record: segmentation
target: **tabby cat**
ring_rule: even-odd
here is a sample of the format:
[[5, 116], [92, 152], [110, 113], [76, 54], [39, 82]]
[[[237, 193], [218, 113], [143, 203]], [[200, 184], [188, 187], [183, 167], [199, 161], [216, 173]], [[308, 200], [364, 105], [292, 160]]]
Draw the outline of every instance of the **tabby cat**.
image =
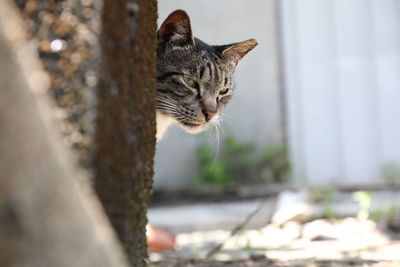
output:
[[159, 140], [170, 125], [176, 123], [189, 133], [198, 133], [219, 121], [221, 114], [234, 92], [234, 83], [232, 77], [238, 61], [257, 45], [257, 41], [253, 39], [237, 43], [216, 46], [207, 44], [192, 35], [190, 20], [186, 12], [182, 10], [176, 10], [170, 14], [161, 26], [158, 32], [157, 57], [157, 139]]

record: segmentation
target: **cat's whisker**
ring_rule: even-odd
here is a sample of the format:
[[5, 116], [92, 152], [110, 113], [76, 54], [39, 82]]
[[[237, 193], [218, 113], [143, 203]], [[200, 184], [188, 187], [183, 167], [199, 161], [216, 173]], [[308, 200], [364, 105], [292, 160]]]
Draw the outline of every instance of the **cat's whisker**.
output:
[[159, 109], [172, 112], [177, 113], [179, 113], [176, 109], [171, 107], [165, 106], [159, 105], [161, 106], [157, 106], [157, 109]]
[[208, 133], [207, 138], [208, 136], [208, 144], [210, 145], [212, 144], [214, 139], [213, 140], [213, 136], [214, 130], [213, 132], [213, 127], [209, 127], [207, 131]]
[[[210, 127], [210, 143], [212, 146], [212, 148], [215, 148], [215, 144], [216, 136], [215, 127]], [[211, 169], [214, 168], [217, 158], [215, 153], [213, 159], [211, 166]], [[212, 149], [215, 151], [217, 150]]]
[[221, 136], [225, 136], [225, 132], [224, 132], [223, 128], [220, 123], [222, 121], [220, 120], [216, 123], [216, 127], [221, 131], [219, 132], [223, 135]]
[[220, 118], [221, 116], [220, 121], [224, 120], [228, 120], [232, 118], [232, 116], [225, 114], [220, 114]]
[[156, 101], [157, 105], [159, 103], [161, 103], [169, 105], [176, 106], [176, 104], [171, 101], [162, 100], [158, 100]]
[[163, 103], [157, 103], [156, 106], [159, 107], [166, 107], [174, 109], [177, 109], [177, 107], [172, 105], [170, 105]]
[[163, 102], [159, 101], [161, 102], [157, 102], [156, 105], [159, 106], [167, 106], [173, 108], [178, 109], [176, 105], [170, 104], [172, 103]]
[[171, 105], [175, 105], [172, 101], [162, 100], [158, 99], [160, 100], [157, 100], [157, 103], [162, 103]]
[[163, 96], [162, 98], [160, 97], [157, 98], [157, 101], [169, 103], [175, 103], [177, 102], [173, 99], [169, 97]]
[[219, 122], [225, 121], [228, 120], [228, 122], [230, 118], [233, 118], [231, 116], [223, 114], [220, 114], [220, 117]]
[[181, 114], [177, 112], [175, 113], [173, 113], [173, 114], [175, 118], [176, 119], [180, 121], [186, 122], [187, 120], [187, 118]]
[[168, 97], [170, 96], [162, 95], [158, 95], [157, 100], [158, 102], [161, 101], [163, 102], [176, 104], [178, 102], [172, 98]]
[[202, 135], [203, 137], [201, 141], [207, 145], [211, 145], [211, 133], [212, 133], [210, 128], [212, 127], [207, 127], [203, 132], [204, 134]]
[[201, 143], [205, 143], [209, 144], [210, 138], [210, 132], [208, 128], [201, 134], [201, 138], [200, 141]]
[[213, 127], [215, 133], [216, 147], [216, 152], [214, 156], [212, 167], [214, 167], [219, 157], [220, 147], [220, 138], [219, 129], [216, 125], [215, 127]]
[[172, 115], [177, 116], [179, 115], [180, 117], [180, 113], [179, 113], [174, 110], [173, 110], [166, 108], [159, 108], [159, 110], [161, 110], [167, 113], [168, 114]]
[[163, 104], [157, 104], [157, 108], [159, 109], [163, 109], [167, 111], [176, 112], [174, 113], [179, 113], [179, 111], [177, 107], [173, 106], [171, 106]]

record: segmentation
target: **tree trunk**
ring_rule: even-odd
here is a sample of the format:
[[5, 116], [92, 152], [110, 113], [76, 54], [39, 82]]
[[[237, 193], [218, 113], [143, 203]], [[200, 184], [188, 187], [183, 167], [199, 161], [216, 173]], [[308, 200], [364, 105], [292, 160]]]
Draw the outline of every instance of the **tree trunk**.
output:
[[22, 267], [26, 266], [89, 267], [107, 267], [111, 266], [126, 267], [127, 260], [114, 236], [98, 201], [88, 186], [83, 186], [81, 175], [74, 166], [68, 151], [60, 144], [60, 140], [55, 137], [54, 128], [49, 117], [51, 113], [50, 102], [46, 93], [46, 75], [40, 68], [25, 40], [18, 14], [11, 0], [1, 1], [0, 15], [0, 266]]
[[125, 248], [132, 265], [137, 266], [144, 266], [147, 253], [145, 230], [147, 222], [146, 212], [152, 187], [153, 169], [153, 161], [155, 146], [155, 95], [156, 55], [156, 22], [157, 12], [155, 0], [105, 0], [102, 13], [102, 29], [101, 38], [102, 60], [98, 93], [98, 114], [96, 126], [94, 165], [95, 171], [95, 188], [117, 233]]

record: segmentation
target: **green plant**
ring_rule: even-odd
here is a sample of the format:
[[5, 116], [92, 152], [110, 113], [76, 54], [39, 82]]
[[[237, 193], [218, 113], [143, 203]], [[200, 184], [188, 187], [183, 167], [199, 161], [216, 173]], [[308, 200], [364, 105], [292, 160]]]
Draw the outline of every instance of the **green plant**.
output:
[[358, 191], [354, 193], [353, 194], [353, 199], [357, 202], [358, 202], [360, 209], [358, 213], [357, 214], [357, 218], [361, 220], [365, 220], [369, 218], [370, 216], [370, 210], [372, 202], [372, 197], [370, 192], [364, 191]]
[[372, 196], [370, 192], [362, 191], [358, 191], [353, 194], [353, 199], [359, 203], [360, 209], [357, 215], [357, 219], [364, 220], [369, 219], [379, 223], [383, 223], [389, 228], [393, 227], [394, 228], [398, 228], [399, 222], [398, 224], [398, 219], [400, 215], [400, 205], [397, 203], [392, 203], [381, 208], [372, 210], [371, 208], [373, 201]]
[[205, 146], [202, 146], [197, 149], [196, 153], [199, 161], [200, 167], [200, 174], [196, 178], [199, 182], [207, 184], [211, 184], [215, 186], [223, 186], [229, 184], [233, 180], [232, 176], [228, 174], [225, 170], [226, 164], [224, 160], [213, 160], [214, 155], [214, 151], [210, 148]]
[[282, 147], [269, 147], [264, 149], [259, 153], [254, 145], [248, 142], [242, 142], [231, 136], [228, 136], [223, 140], [220, 154], [216, 157], [213, 149], [208, 146], [201, 145], [197, 148], [196, 153], [198, 159], [199, 167], [198, 175], [194, 178], [202, 184], [206, 184], [219, 187], [235, 184], [269, 182], [281, 182], [286, 180], [289, 167], [289, 162], [287, 159], [286, 149]]
[[325, 206], [323, 211], [322, 214], [322, 218], [324, 218], [328, 220], [335, 220], [337, 217], [337, 215], [335, 211], [332, 207], [330, 203], [329, 205]]
[[322, 186], [312, 187], [309, 191], [309, 196], [312, 201], [318, 203], [327, 204], [331, 204], [333, 201], [336, 194], [336, 189], [333, 187], [329, 185], [324, 185]]
[[370, 212], [370, 219], [376, 222], [380, 222], [389, 220], [392, 218], [394, 218], [400, 214], [400, 205], [396, 203], [391, 203], [390, 205], [384, 208], [377, 209], [373, 211]]
[[386, 162], [382, 167], [382, 175], [384, 180], [388, 183], [393, 183], [400, 182], [400, 167], [398, 163], [394, 162]]
[[259, 162], [260, 166], [260, 175], [263, 180], [267, 182], [284, 182], [288, 181], [288, 173], [290, 169], [290, 163], [288, 157], [287, 150], [285, 146], [269, 146], [271, 147], [264, 148], [261, 153]]
[[323, 207], [322, 217], [331, 220], [335, 219], [337, 217], [335, 212], [332, 206], [334, 199], [336, 195], [336, 190], [334, 187], [327, 185], [323, 185], [325, 186], [314, 187], [309, 190], [309, 196], [310, 198], [313, 202], [321, 204]]

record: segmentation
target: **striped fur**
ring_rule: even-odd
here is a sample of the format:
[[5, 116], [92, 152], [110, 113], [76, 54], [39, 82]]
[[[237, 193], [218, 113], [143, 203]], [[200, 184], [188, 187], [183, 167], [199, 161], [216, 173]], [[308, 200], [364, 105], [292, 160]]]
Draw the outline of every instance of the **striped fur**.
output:
[[157, 62], [157, 136], [158, 140], [171, 123], [166, 123], [165, 120], [176, 122], [187, 131], [191, 133], [197, 133], [218, 122], [221, 113], [225, 108], [234, 92], [234, 82], [232, 76], [238, 62], [245, 54], [256, 46], [257, 42], [253, 39], [238, 43], [221, 46], [215, 46], [209, 45], [192, 36], [190, 21], [188, 16], [183, 10], [177, 10], [170, 14], [158, 31]]

